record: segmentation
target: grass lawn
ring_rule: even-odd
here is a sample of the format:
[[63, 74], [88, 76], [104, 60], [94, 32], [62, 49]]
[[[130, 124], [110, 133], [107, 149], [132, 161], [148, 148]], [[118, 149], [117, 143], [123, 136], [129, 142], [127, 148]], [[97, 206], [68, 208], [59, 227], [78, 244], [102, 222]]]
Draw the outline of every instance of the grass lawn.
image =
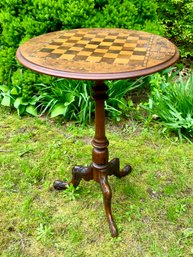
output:
[[103, 199], [98, 183], [82, 181], [77, 191], [70, 187], [67, 191], [59, 192], [50, 190], [53, 180], [58, 179], [71, 179], [71, 168], [77, 164], [83, 165], [91, 163], [91, 148], [90, 141], [94, 133], [92, 125], [86, 128], [76, 126], [71, 123], [61, 126], [45, 120], [28, 117], [19, 118], [16, 113], [12, 113], [1, 107], [0, 113], [0, 256], [4, 257], [61, 257], [127, 257], [143, 256], [184, 257], [193, 256], [193, 175], [193, 146], [188, 143], [179, 143], [175, 137], [166, 138], [160, 135], [158, 128], [145, 129], [133, 123], [129, 126], [107, 124], [108, 130], [107, 135], [110, 142], [110, 158], [119, 157], [122, 166], [128, 163], [132, 165], [133, 170], [130, 175], [121, 179], [110, 177], [109, 179], [113, 194], [112, 203], [113, 214], [120, 232], [118, 238], [111, 238], [103, 207]]

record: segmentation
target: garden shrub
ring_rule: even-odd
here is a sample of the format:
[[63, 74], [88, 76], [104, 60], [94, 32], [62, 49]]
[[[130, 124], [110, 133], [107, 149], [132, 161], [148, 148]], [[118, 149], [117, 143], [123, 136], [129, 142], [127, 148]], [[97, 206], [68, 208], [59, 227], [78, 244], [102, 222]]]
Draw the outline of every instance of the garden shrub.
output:
[[146, 105], [142, 106], [150, 112], [150, 120], [154, 117], [165, 126], [165, 128], [171, 131], [177, 132], [180, 138], [188, 136], [191, 139], [193, 139], [193, 74], [189, 74], [189, 77], [184, 78], [180, 75], [174, 79], [175, 73], [171, 74], [170, 72], [172, 69], [170, 68], [162, 73], [162, 75], [158, 73], [154, 74], [149, 77], [150, 89], [151, 89], [149, 101]]
[[[143, 30], [156, 33], [163, 34], [163, 30], [157, 19], [157, 7], [156, 0], [77, 0], [5, 0], [0, 2], [0, 83], [1, 87], [0, 92], [0, 102], [4, 105], [13, 105], [18, 109], [18, 113], [21, 114], [28, 110], [29, 112], [28, 104], [30, 107], [30, 112], [36, 114], [35, 107], [41, 97], [38, 93], [41, 93], [37, 85], [44, 84], [49, 84], [49, 79], [44, 76], [33, 73], [20, 65], [16, 61], [15, 54], [16, 50], [20, 44], [35, 36], [45, 33], [65, 29], [71, 29], [83, 27], [116, 27]], [[36, 96], [36, 98], [30, 103], [30, 99]]]
[[165, 35], [169, 38], [173, 39], [173, 41], [177, 44], [180, 49], [181, 53], [181, 56], [193, 56], [193, 47], [192, 49], [193, 41], [193, 1], [191, 0], [170, 0], [166, 1], [164, 0], [160, 0], [158, 3], [158, 11], [157, 9], [159, 19], [163, 22], [163, 26], [164, 25], [166, 30], [166, 34]]

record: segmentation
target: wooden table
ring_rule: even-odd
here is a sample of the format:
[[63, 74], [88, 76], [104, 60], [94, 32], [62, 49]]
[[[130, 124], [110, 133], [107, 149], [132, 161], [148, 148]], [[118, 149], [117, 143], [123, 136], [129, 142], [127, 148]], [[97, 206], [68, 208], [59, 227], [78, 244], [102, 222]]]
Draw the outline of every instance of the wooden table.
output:
[[65, 190], [70, 183], [77, 187], [82, 179], [87, 181], [93, 180], [99, 183], [104, 197], [104, 206], [112, 237], [118, 236], [117, 228], [112, 216], [111, 207], [111, 199], [112, 195], [107, 176], [114, 175], [119, 178], [123, 177], [131, 172], [131, 167], [129, 164], [120, 171], [118, 158], [109, 161], [108, 148], [109, 142], [105, 135], [105, 120], [104, 101], [108, 98], [107, 93], [108, 88], [104, 83], [105, 80], [115, 80], [120, 79], [135, 78], [156, 72], [168, 67], [176, 62], [179, 57], [179, 53], [175, 45], [163, 37], [144, 32], [124, 29], [79, 29], [54, 32], [43, 35], [33, 38], [19, 47], [17, 51], [17, 58], [21, 64], [30, 69], [37, 72], [58, 77], [74, 79], [94, 80], [93, 91], [93, 97], [95, 101], [95, 135], [92, 141], [93, 150], [92, 151], [92, 161], [91, 165], [87, 167], [81, 166], [75, 166], [72, 170], [72, 179], [69, 183], [58, 180], [54, 182], [54, 188], [58, 190]]

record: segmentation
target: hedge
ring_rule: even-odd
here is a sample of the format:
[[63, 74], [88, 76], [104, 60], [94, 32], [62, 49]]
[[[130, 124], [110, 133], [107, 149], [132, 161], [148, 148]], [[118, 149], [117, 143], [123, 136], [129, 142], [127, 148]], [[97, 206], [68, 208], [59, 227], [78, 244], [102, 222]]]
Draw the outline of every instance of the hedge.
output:
[[166, 4], [164, 0], [159, 1], [155, 0], [61, 0], [5, 0], [0, 2], [0, 103], [4, 105], [13, 105], [16, 98], [21, 97], [24, 101], [39, 93], [39, 89], [37, 83], [49, 84], [53, 78], [35, 74], [30, 71], [25, 69], [16, 61], [15, 54], [16, 50], [20, 44], [35, 36], [45, 33], [65, 29], [71, 29], [85, 27], [113, 27], [142, 30], [167, 36], [178, 42], [184, 55], [193, 55], [190, 46], [192, 42], [192, 26], [191, 22], [192, 6], [191, 0], [168, 0]]

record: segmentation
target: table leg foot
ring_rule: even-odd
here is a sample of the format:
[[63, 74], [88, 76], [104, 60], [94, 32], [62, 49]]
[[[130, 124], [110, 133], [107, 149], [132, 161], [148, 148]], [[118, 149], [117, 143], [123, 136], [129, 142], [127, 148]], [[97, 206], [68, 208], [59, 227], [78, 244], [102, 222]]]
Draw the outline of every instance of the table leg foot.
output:
[[126, 165], [121, 171], [120, 168], [120, 163], [118, 158], [115, 158], [109, 162], [110, 166], [109, 168], [110, 174], [110, 175], [114, 175], [119, 178], [123, 177], [131, 173], [132, 169], [130, 165]]
[[100, 176], [99, 184], [100, 184], [103, 195], [104, 203], [105, 210], [107, 219], [112, 237], [117, 237], [118, 235], [118, 231], [115, 223], [112, 216], [111, 205], [111, 201], [112, 195], [110, 186], [108, 182], [107, 174], [103, 173], [101, 173]]
[[92, 166], [87, 167], [83, 166], [75, 166], [72, 170], [72, 178], [70, 182], [65, 182], [60, 180], [56, 180], [53, 184], [53, 188], [57, 190], [63, 190], [67, 189], [70, 184], [71, 184], [75, 187], [77, 187], [82, 179], [88, 181], [92, 179], [93, 179], [93, 170]]
[[70, 185], [68, 184], [70, 183], [59, 180], [56, 180], [55, 182], [54, 180], [53, 187], [54, 189], [59, 190], [64, 190]]

